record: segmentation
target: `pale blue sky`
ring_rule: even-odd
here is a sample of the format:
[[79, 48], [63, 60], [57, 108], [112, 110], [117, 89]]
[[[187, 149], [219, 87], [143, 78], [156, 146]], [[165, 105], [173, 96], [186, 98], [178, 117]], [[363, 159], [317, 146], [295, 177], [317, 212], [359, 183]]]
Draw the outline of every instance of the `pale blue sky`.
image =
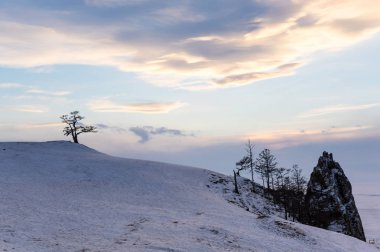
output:
[[[59, 116], [77, 109], [86, 117], [85, 123], [99, 125], [100, 132], [95, 135], [82, 135], [82, 143], [114, 155], [158, 160], [198, 166], [229, 173], [243, 153], [244, 142], [249, 138], [260, 148], [270, 148], [278, 155], [280, 164], [288, 166], [297, 162], [309, 173], [323, 150], [332, 151], [347, 168], [361, 191], [373, 190], [380, 179], [380, 158], [374, 154], [380, 152], [380, 80], [378, 69], [380, 58], [380, 2], [376, 0], [355, 1], [321, 0], [311, 2], [242, 0], [200, 1], [102, 0], [48, 1], [5, 0], [0, 2], [0, 108], [2, 115], [0, 122], [0, 141], [37, 141], [66, 139], [62, 134]], [[358, 156], [352, 161], [353, 152]]]

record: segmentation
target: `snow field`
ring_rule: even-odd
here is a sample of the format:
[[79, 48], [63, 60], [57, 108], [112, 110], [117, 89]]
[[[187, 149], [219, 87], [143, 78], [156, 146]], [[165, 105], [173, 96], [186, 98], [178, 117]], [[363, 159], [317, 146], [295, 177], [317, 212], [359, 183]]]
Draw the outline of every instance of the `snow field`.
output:
[[[232, 178], [207, 170], [140, 160], [116, 158], [100, 153], [81, 145], [59, 141], [43, 143], [0, 143], [0, 251], [35, 252], [52, 251], [56, 252], [77, 251], [208, 251], [253, 251], [258, 252], [289, 251], [369, 251], [379, 251], [375, 247], [348, 236], [320, 229], [286, 221], [276, 216], [275, 210], [258, 195], [250, 195], [247, 190], [237, 198], [232, 192]], [[223, 179], [225, 183], [214, 183], [215, 179]], [[242, 197], [244, 205], [235, 204]], [[248, 210], [241, 206], [248, 206]]]

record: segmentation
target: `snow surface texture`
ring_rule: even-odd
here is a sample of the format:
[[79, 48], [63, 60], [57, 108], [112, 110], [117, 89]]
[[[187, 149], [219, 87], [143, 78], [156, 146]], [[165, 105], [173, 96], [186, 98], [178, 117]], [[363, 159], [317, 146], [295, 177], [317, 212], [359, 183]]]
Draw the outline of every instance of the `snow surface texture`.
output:
[[[265, 213], [265, 200], [256, 195], [249, 197], [248, 192], [243, 193], [244, 197], [249, 203], [249, 211], [233, 203], [229, 203], [226, 198], [234, 198], [231, 178], [207, 170], [146, 161], [111, 157], [80, 145], [67, 142], [50, 142], [46, 143], [0, 143], [0, 251], [34, 252], [58, 251], [176, 251], [303, 251], [380, 251], [374, 246], [345, 235], [286, 221], [270, 214], [270, 209]], [[223, 179], [224, 183], [214, 183], [216, 179]]]

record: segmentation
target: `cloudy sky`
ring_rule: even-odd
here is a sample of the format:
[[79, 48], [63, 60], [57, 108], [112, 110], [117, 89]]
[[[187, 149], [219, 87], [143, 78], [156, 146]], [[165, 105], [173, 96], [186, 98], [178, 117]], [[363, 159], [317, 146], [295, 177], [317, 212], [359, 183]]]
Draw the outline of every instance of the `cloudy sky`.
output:
[[1, 0], [0, 5], [0, 130], [0, 141], [39, 141], [65, 139], [59, 117], [77, 109], [86, 117], [84, 123], [98, 126], [99, 132], [95, 135], [82, 135], [81, 142], [99, 150], [113, 155], [171, 162], [208, 168], [230, 174], [235, 162], [244, 154], [244, 142], [250, 138], [256, 145], [257, 153], [263, 148], [271, 148], [282, 166], [298, 163], [308, 174], [324, 149], [333, 152], [361, 192], [373, 191], [380, 178], [380, 80], [378, 66], [380, 59], [380, 1], [376, 0], [235, 0], [204, 1], [102, 0]]

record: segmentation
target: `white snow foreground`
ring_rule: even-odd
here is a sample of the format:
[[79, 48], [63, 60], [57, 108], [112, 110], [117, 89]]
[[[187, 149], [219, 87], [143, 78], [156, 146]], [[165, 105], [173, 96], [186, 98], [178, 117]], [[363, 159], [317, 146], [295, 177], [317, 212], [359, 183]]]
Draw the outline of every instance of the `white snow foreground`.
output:
[[[25, 251], [29, 252], [60, 251], [176, 251], [298, 251], [358, 251], [362, 252], [379, 251], [374, 247], [355, 238], [320, 229], [286, 221], [273, 215], [261, 215], [264, 199], [256, 195], [248, 199], [246, 194], [244, 200], [258, 206], [247, 210], [229, 202], [225, 199], [233, 198], [231, 178], [207, 170], [147, 161], [117, 158], [100, 153], [81, 145], [61, 141], [42, 143], [0, 143], [0, 251]], [[214, 179], [221, 179], [226, 181], [223, 189]]]

